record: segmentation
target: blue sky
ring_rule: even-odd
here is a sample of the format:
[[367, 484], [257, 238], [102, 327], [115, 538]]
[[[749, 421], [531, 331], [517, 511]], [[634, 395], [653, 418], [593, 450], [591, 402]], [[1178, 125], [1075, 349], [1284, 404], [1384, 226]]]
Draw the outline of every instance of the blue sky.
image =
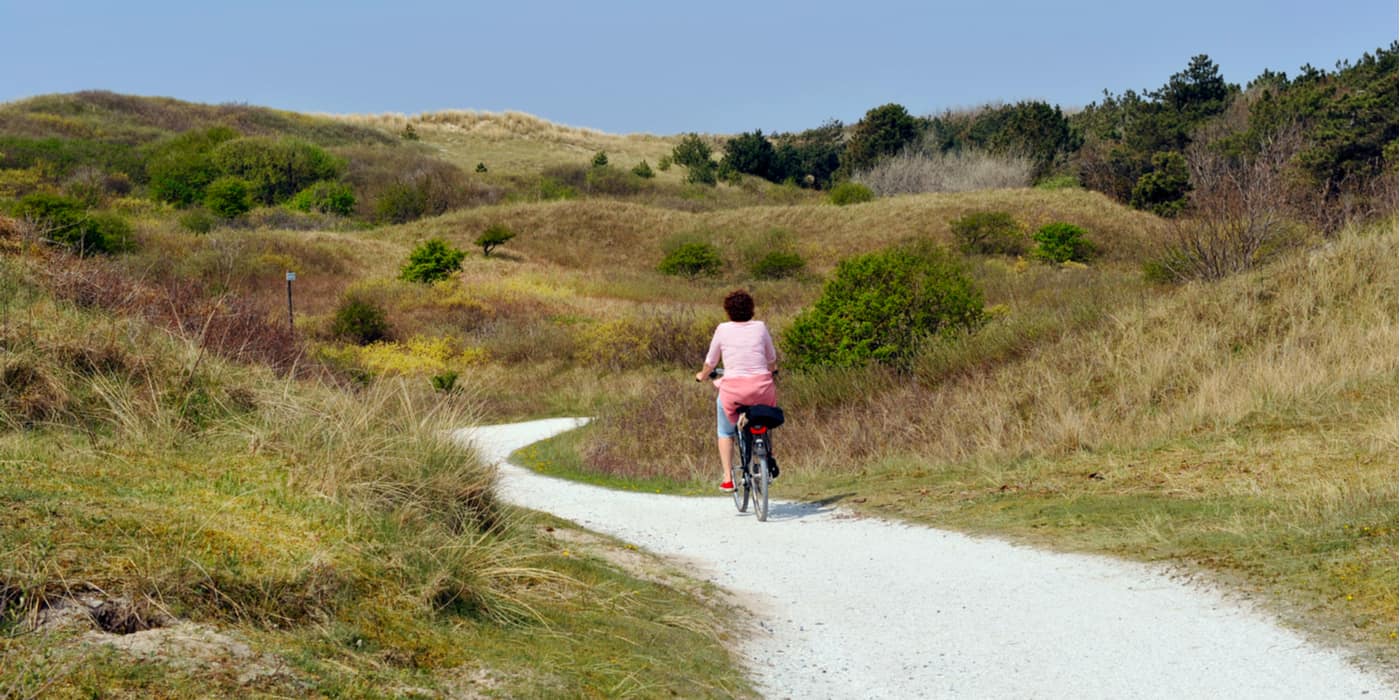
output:
[[1158, 87], [1197, 53], [1210, 54], [1229, 81], [1245, 83], [1266, 67], [1292, 74], [1305, 62], [1324, 68], [1395, 41], [1399, 19], [1395, 0], [1312, 2], [1281, 0], [1139, 2], [1095, 0], [961, 2], [779, 2], [716, 0], [692, 3], [603, 1], [587, 2], [401, 0], [397, 2], [249, 0], [239, 3], [0, 1], [0, 100], [93, 88], [206, 102], [239, 102], [312, 112], [417, 112], [448, 108], [525, 111], [563, 123], [620, 132], [643, 131], [657, 133], [798, 130], [832, 117], [853, 122], [872, 106], [897, 101], [918, 115], [984, 103], [1035, 98], [1073, 108], [1097, 99], [1105, 88], [1116, 91]]

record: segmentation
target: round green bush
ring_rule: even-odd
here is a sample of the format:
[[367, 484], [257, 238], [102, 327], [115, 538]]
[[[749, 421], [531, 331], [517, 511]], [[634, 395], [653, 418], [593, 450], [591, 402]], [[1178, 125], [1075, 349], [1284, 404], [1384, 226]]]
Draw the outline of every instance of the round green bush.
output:
[[251, 188], [247, 182], [237, 177], [225, 176], [215, 180], [208, 185], [205, 192], [204, 204], [212, 213], [224, 219], [233, 219], [249, 211], [252, 207]]
[[698, 276], [718, 274], [724, 265], [716, 247], [706, 242], [694, 241], [680, 244], [666, 254], [658, 267], [659, 272], [670, 275]]
[[764, 279], [777, 279], [789, 277], [801, 271], [806, 264], [798, 253], [787, 251], [771, 251], [764, 255], [751, 266], [751, 273], [755, 278]]
[[1018, 255], [1024, 253], [1027, 246], [1026, 236], [1022, 228], [1010, 214], [1003, 212], [973, 212], [950, 222], [950, 228], [963, 253], [991, 255], [995, 254]]
[[869, 202], [875, 198], [874, 192], [868, 187], [859, 183], [847, 181], [834, 186], [829, 193], [829, 199], [831, 203], [840, 206]]
[[1032, 257], [1049, 262], [1060, 263], [1070, 261], [1085, 262], [1093, 255], [1093, 247], [1085, 238], [1087, 231], [1077, 226], [1062, 222], [1056, 222], [1045, 225], [1035, 232], [1032, 237], [1037, 244], [1032, 253]]
[[655, 175], [652, 169], [646, 160], [643, 160], [634, 167], [631, 172], [639, 178], [648, 179], [655, 177]]
[[323, 180], [315, 183], [297, 193], [289, 203], [291, 208], [305, 212], [317, 212], [346, 216], [353, 215], [356, 201], [353, 191], [348, 184]]
[[788, 362], [798, 367], [829, 366], [852, 367], [874, 361], [897, 366], [905, 365], [925, 339], [954, 331], [974, 328], [982, 321], [983, 295], [953, 255], [933, 247], [894, 248], [841, 261], [815, 305], [799, 314], [781, 338]]
[[445, 241], [439, 238], [425, 240], [412, 251], [407, 262], [401, 271], [400, 278], [407, 281], [423, 283], [430, 283], [447, 279], [459, 269], [467, 252], [449, 246]]
[[390, 330], [385, 311], [374, 302], [354, 296], [345, 298], [335, 312], [332, 323], [331, 331], [336, 338], [359, 345], [366, 345], [389, 337]]

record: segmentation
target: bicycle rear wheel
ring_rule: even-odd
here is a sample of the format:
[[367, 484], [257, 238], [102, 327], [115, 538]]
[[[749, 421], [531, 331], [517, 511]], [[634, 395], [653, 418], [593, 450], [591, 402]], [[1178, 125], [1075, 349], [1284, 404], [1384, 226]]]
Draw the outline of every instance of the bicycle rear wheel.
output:
[[751, 456], [750, 481], [753, 485], [753, 492], [752, 497], [756, 517], [761, 522], [767, 521], [769, 511], [769, 494], [770, 474], [766, 444], [758, 444], [754, 450], [755, 454]]
[[749, 481], [744, 475], [744, 451], [741, 445], [742, 437], [735, 437], [730, 472], [730, 479], [734, 487], [732, 494], [735, 506], [739, 512], [746, 512], [750, 493]]

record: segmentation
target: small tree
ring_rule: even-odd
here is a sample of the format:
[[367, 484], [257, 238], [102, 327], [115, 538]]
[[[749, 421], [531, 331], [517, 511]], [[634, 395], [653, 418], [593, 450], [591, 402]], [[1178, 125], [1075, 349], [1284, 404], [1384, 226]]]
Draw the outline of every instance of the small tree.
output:
[[633, 168], [631, 172], [638, 177], [645, 179], [650, 179], [656, 176], [646, 160], [643, 160]]
[[492, 224], [475, 240], [475, 244], [482, 247], [484, 257], [489, 257], [491, 251], [496, 247], [505, 243], [514, 238], [516, 234], [505, 226], [501, 224]]
[[432, 238], [421, 243], [412, 251], [406, 265], [402, 268], [400, 278], [410, 282], [429, 283], [447, 279], [459, 269], [467, 252], [449, 246], [445, 241], [439, 238]]
[[658, 162], [658, 169], [663, 172], [669, 171], [673, 161], [670, 155], [665, 155], [660, 158]]
[[488, 169], [484, 162], [478, 162], [475, 168], [475, 173], [487, 173]]
[[686, 167], [688, 171], [686, 181], [690, 183], [713, 185], [717, 183], [718, 177], [718, 166], [712, 159], [712, 149], [697, 134], [691, 133], [684, 137], [678, 145], [674, 147], [671, 158], [676, 163]]
[[597, 168], [608, 166], [609, 160], [607, 154], [603, 151], [599, 151], [593, 156], [591, 163], [592, 167]]
[[726, 151], [723, 162], [736, 172], [765, 178], [769, 178], [775, 151], [773, 145], [763, 134], [760, 129], [729, 139], [724, 146]]
[[400, 135], [405, 140], [418, 141], [420, 138], [414, 127], [411, 123], [407, 123]]

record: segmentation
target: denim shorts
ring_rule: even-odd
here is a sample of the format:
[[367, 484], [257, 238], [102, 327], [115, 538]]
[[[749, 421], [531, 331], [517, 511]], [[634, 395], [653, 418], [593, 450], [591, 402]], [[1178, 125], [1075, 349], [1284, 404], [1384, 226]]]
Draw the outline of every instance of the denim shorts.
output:
[[717, 434], [719, 438], [734, 438], [737, 434], [736, 426], [728, 420], [721, 398], [717, 395], [716, 401], [717, 413]]

